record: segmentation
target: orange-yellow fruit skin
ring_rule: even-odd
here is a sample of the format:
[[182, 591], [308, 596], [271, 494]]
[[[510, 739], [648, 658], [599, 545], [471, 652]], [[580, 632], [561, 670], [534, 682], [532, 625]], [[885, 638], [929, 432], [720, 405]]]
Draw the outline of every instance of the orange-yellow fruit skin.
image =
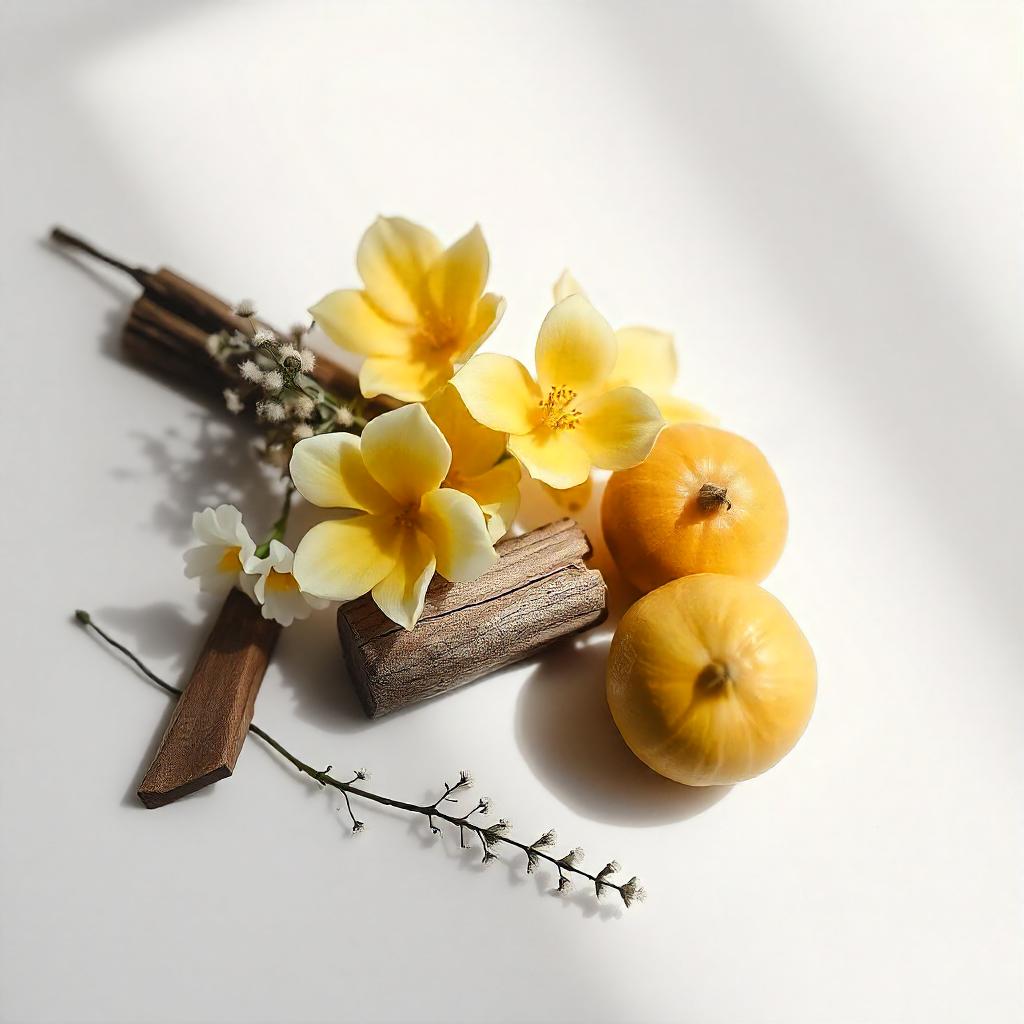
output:
[[[788, 526], [788, 514], [781, 486], [763, 454], [750, 441], [730, 432], [697, 423], [677, 423], [664, 429], [647, 460], [636, 467], [611, 474], [602, 501], [602, 531], [618, 570], [638, 589], [645, 592], [685, 575], [702, 572], [724, 573], [759, 582], [772, 570], [784, 547]], [[727, 501], [710, 512], [701, 508], [699, 493], [706, 483], [725, 489]]]
[[791, 616], [777, 599], [752, 582], [729, 576], [701, 573], [676, 580], [642, 597], [624, 616], [612, 641], [607, 670], [607, 699], [617, 727], [634, 754], [660, 775], [690, 786], [731, 784], [755, 777], [774, 765], [795, 745], [810, 719], [816, 695], [816, 664], [810, 645]]

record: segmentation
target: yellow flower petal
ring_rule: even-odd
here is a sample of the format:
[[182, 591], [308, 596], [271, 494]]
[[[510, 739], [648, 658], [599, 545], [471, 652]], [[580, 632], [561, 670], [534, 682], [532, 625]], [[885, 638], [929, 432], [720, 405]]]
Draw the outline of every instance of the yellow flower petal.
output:
[[506, 435], [483, 425], [471, 416], [456, 388], [450, 384], [433, 396], [424, 406], [428, 414], [444, 435], [452, 451], [452, 457], [449, 475], [456, 474], [461, 478], [480, 474], [494, 466], [505, 453]]
[[367, 593], [392, 571], [397, 561], [399, 536], [393, 517], [364, 514], [348, 519], [327, 521], [317, 524], [302, 538], [295, 552], [293, 574], [303, 592], [328, 600], [348, 601]]
[[634, 387], [619, 387], [587, 400], [581, 407], [581, 418], [576, 432], [594, 465], [608, 470], [621, 470], [640, 464], [650, 452], [664, 423], [656, 404], [647, 394]]
[[515, 434], [526, 434], [542, 419], [540, 391], [523, 364], [511, 357], [494, 353], [475, 355], [451, 380], [472, 416], [479, 422], [497, 431]]
[[578, 430], [550, 430], [542, 428], [529, 434], [509, 437], [508, 448], [526, 467], [534, 478], [555, 488], [564, 489], [584, 483], [591, 469], [591, 459], [577, 437]]
[[435, 356], [422, 358], [372, 357], [365, 360], [360, 369], [359, 376], [360, 389], [365, 397], [370, 398], [385, 394], [406, 402], [416, 402], [428, 399], [449, 380], [453, 372], [453, 368], [449, 360]]
[[585, 292], [577, 280], [568, 269], [565, 269], [553, 286], [554, 300], [557, 303], [570, 296], [576, 294], [587, 297]]
[[356, 262], [370, 299], [374, 306], [390, 318], [401, 323], [413, 324], [418, 322], [424, 298], [424, 280], [428, 269], [442, 251], [441, 244], [430, 231], [405, 219], [396, 217], [379, 217], [363, 236], [358, 248]]
[[488, 532], [492, 540], [499, 540], [511, 527], [519, 508], [521, 471], [519, 464], [514, 458], [505, 458], [487, 471], [471, 477], [461, 477], [450, 485], [472, 497], [481, 508], [487, 521]]
[[363, 461], [371, 476], [399, 503], [410, 504], [439, 487], [447, 474], [451, 461], [451, 450], [443, 435], [420, 404], [412, 404], [378, 416], [368, 423], [362, 432], [361, 449]]
[[571, 513], [579, 513], [589, 502], [593, 493], [593, 475], [588, 475], [587, 479], [582, 483], [573, 487], [563, 489], [553, 488], [546, 484], [541, 485], [550, 498], [560, 507]]
[[377, 605], [388, 618], [409, 630], [413, 629], [422, 614], [426, 590], [435, 571], [435, 560], [431, 543], [419, 530], [412, 528], [402, 529], [397, 561], [391, 572], [372, 589], [372, 596]]
[[295, 446], [290, 463], [291, 477], [300, 494], [308, 501], [320, 507], [357, 509], [377, 513], [393, 512], [397, 510], [397, 503], [370, 475], [363, 462], [359, 439], [351, 434], [336, 432], [300, 440]]
[[653, 396], [665, 420], [670, 423], [681, 422], [694, 422], [709, 425], [718, 425], [719, 419], [714, 414], [697, 404], [672, 395], [655, 393]]
[[407, 356], [412, 350], [413, 328], [388, 320], [374, 308], [363, 291], [347, 289], [331, 292], [308, 310], [315, 321], [336, 344], [349, 351], [368, 356]]
[[451, 582], [467, 582], [477, 579], [498, 560], [481, 509], [471, 497], [457, 490], [446, 488], [424, 495], [420, 508], [419, 525], [433, 545], [437, 571]]
[[489, 272], [489, 252], [479, 225], [475, 225], [467, 234], [455, 242], [434, 261], [427, 274], [427, 288], [436, 317], [451, 331], [461, 337], [474, 316], [477, 304], [483, 292]]
[[615, 337], [611, 327], [586, 299], [579, 295], [572, 295], [553, 306], [540, 328], [536, 349], [538, 380], [542, 392], [547, 393], [552, 387], [566, 387], [581, 395], [592, 394], [604, 385], [615, 363], [617, 348]]
[[484, 293], [477, 305], [474, 318], [468, 327], [459, 349], [455, 354], [455, 362], [467, 361], [493, 331], [500, 321], [505, 311], [506, 305], [505, 299], [492, 293]]
[[677, 375], [677, 362], [672, 334], [651, 328], [635, 326], [622, 328], [615, 332], [618, 345], [618, 357], [610, 377], [615, 386], [626, 385], [636, 387], [652, 395], [669, 390]]

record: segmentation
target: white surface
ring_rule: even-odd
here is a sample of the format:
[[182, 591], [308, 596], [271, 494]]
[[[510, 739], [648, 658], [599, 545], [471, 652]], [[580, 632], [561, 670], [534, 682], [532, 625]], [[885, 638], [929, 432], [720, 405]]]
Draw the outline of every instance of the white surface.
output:
[[[7, 653], [0, 730], [0, 1016], [6, 1021], [649, 1020], [717, 1022], [1012, 1021], [1023, 1019], [1021, 511], [1022, 501], [1021, 5], [941, 2], [441, 5], [7, 2], [0, 6], [2, 129], [5, 498], [3, 611]], [[93, 277], [39, 244], [58, 220], [133, 260], [173, 266], [231, 296], [255, 295], [271, 318], [287, 323], [330, 287], [355, 283], [354, 243], [378, 211], [411, 215], [451, 239], [479, 219], [493, 252], [492, 284], [510, 303], [492, 347], [528, 357], [555, 276], [568, 263], [613, 322], [640, 321], [675, 329], [682, 349], [684, 391], [764, 447], [784, 483], [792, 510], [791, 542], [769, 584], [802, 623], [820, 658], [820, 701], [806, 738], [775, 771], [724, 794], [688, 794], [645, 774], [620, 747], [602, 705], [600, 648], [555, 656], [376, 725], [365, 722], [341, 677], [330, 618], [289, 631], [259, 699], [256, 719], [312, 761], [373, 768], [376, 786], [414, 799], [464, 765], [524, 833], [554, 825], [596, 861], [616, 855], [651, 887], [650, 903], [626, 914], [541, 895], [516, 866], [487, 869], [397, 816], [367, 810], [368, 834], [351, 839], [336, 801], [294, 778], [259, 744], [246, 745], [235, 778], [158, 813], [141, 810], [133, 794], [170, 706], [68, 620], [83, 605], [169, 677], [182, 678], [212, 614], [179, 571], [191, 510], [217, 497], [239, 498], [253, 517], [270, 515], [242, 438], [200, 406], [118, 361], [115, 342], [132, 290], [101, 271]]]

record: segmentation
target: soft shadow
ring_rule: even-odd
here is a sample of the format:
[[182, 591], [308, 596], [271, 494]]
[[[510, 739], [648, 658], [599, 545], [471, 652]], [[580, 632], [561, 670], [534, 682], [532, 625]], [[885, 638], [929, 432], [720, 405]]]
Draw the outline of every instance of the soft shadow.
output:
[[582, 641], [553, 648], [523, 686], [516, 707], [515, 725], [517, 742], [524, 759], [547, 788], [573, 810], [595, 821], [644, 827], [682, 820], [699, 814], [723, 798], [731, 787], [688, 787], [667, 780], [650, 770], [629, 750], [615, 726], [605, 699], [605, 669], [611, 631], [605, 628]]
[[292, 696], [294, 713], [301, 719], [333, 733], [358, 733], [374, 725], [366, 715], [350, 681], [341, 650], [336, 624], [335, 607], [313, 613], [308, 619], [296, 622], [283, 631], [273, 659], [281, 672], [282, 687]]

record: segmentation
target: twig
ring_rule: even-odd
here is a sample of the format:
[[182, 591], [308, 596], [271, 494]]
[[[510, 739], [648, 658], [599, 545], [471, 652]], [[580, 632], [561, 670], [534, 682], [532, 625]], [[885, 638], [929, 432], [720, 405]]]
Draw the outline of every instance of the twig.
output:
[[[547, 832], [532, 844], [523, 843], [506, 834], [511, 826], [503, 819], [489, 825], [478, 825], [468, 820], [472, 813], [489, 810], [489, 801], [481, 800], [474, 809], [462, 816], [455, 816], [438, 808], [443, 801], [454, 802], [452, 794], [473, 786], [472, 776], [464, 770], [453, 784], [444, 783], [444, 791], [435, 802], [422, 805], [385, 796], [353, 784], [367, 776], [365, 772], [357, 771], [351, 781], [346, 782], [330, 775], [331, 766], [319, 771], [297, 757], [254, 722], [248, 728], [297, 769], [323, 787], [330, 787], [342, 792], [356, 834], [366, 827], [353, 813], [350, 797], [357, 797], [381, 805], [423, 816], [436, 835], [441, 831], [432, 823], [435, 817], [457, 828], [464, 848], [466, 831], [476, 834], [481, 846], [483, 864], [497, 858], [491, 848], [498, 845], [507, 846], [526, 854], [528, 874], [532, 872], [539, 861], [544, 861], [556, 868], [559, 880], [556, 892], [565, 892], [570, 886], [569, 872], [593, 883], [597, 897], [606, 889], [616, 890], [626, 907], [645, 898], [646, 893], [635, 877], [618, 884], [607, 877], [620, 869], [613, 860], [595, 875], [578, 866], [584, 852], [577, 847], [560, 858], [544, 850], [555, 845], [555, 832]], [[169, 694], [180, 695], [183, 691], [161, 679], [144, 664], [138, 656], [99, 627], [87, 612], [79, 610], [75, 614], [79, 622], [96, 633], [103, 641], [126, 656], [147, 678]]]

